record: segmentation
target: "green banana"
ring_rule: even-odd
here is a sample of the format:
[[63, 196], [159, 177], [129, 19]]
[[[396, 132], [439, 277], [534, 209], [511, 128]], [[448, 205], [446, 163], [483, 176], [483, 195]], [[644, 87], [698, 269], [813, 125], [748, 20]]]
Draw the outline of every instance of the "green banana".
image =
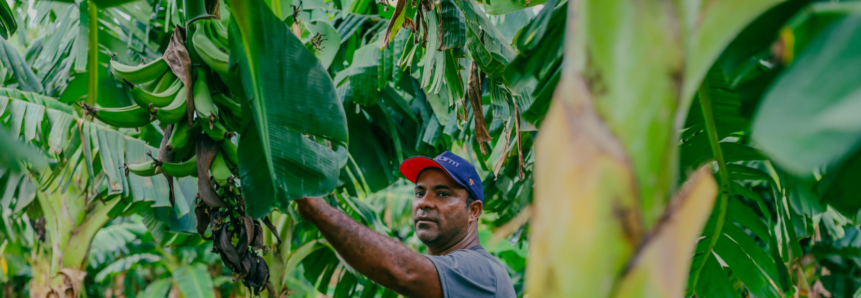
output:
[[218, 111], [211, 97], [208, 85], [206, 81], [206, 72], [202, 69], [198, 69], [197, 78], [194, 84], [194, 107], [196, 111], [198, 119], [203, 119], [210, 129], [213, 129], [214, 124], [218, 119]]
[[217, 121], [213, 122], [210, 122], [211, 128], [207, 124], [202, 125], [204, 131], [212, 140], [217, 141], [221, 141], [227, 136], [228, 132], [224, 125]]
[[118, 108], [94, 108], [88, 105], [85, 108], [87, 113], [92, 115], [97, 119], [109, 125], [122, 128], [138, 128], [152, 122], [152, 115], [149, 110], [136, 105]]
[[222, 147], [222, 153], [225, 159], [228, 163], [234, 167], [238, 166], [238, 147], [230, 141], [224, 141]]
[[226, 53], [221, 51], [218, 47], [206, 34], [205, 29], [206, 25], [205, 22], [198, 22], [192, 37], [192, 44], [199, 55], [209, 67], [216, 71], [216, 72], [223, 73], [227, 72], [229, 55]]
[[173, 126], [173, 130], [166, 146], [166, 150], [169, 152], [174, 152], [175, 148], [176, 149], [182, 148], [188, 144], [189, 138], [189, 127], [183, 123], [179, 123]]
[[165, 124], [173, 124], [177, 123], [185, 117], [186, 113], [186, 90], [183, 86], [176, 94], [171, 103], [164, 107], [153, 107], [155, 117]]
[[146, 162], [135, 164], [130, 165], [126, 165], [126, 175], [127, 177], [129, 172], [130, 172], [136, 175], [141, 176], [148, 177], [156, 175], [157, 161], [151, 160]]
[[168, 65], [161, 57], [149, 63], [135, 66], [124, 65], [115, 61], [110, 62], [110, 67], [112, 72], [117, 78], [133, 84], [139, 84], [149, 82], [157, 79], [169, 69]]
[[[210, 26], [211, 30], [217, 38], [222, 44], [229, 45], [228, 34], [228, 32], [226, 26], [221, 22], [216, 20], [215, 21], [211, 21]], [[226, 47], [224, 48], [228, 48], [230, 47]]]
[[130, 92], [134, 101], [140, 106], [145, 108], [158, 107], [164, 107], [170, 104], [177, 95], [176, 93], [183, 87], [183, 84], [177, 79], [165, 90], [156, 93], [147, 91], [142, 88], [132, 88]]
[[228, 186], [228, 178], [233, 177], [233, 174], [224, 160], [221, 153], [219, 152], [214, 159], [210, 168], [212, 177], [218, 185], [224, 187]]
[[228, 43], [224, 42], [227, 38], [223, 39], [219, 35], [219, 34], [213, 26], [213, 24], [221, 22], [213, 21], [208, 21], [204, 26], [205, 31], [205, 35], [216, 45], [216, 47], [226, 52], [229, 47]]
[[162, 92], [166, 90], [170, 87], [174, 85], [175, 82], [181, 82], [178, 77], [175, 76], [172, 71], [168, 71], [160, 78], [159, 78], [158, 82], [153, 89], [150, 89], [151, 92]]
[[[146, 90], [150, 92], [153, 92], [160, 81], [160, 79], [156, 79], [156, 80], [151, 81], [135, 85], [134, 84], [134, 88], [140, 88]], [[164, 77], [164, 76], [165, 75], [161, 76]]]
[[195, 149], [195, 142], [197, 137], [203, 133], [200, 123], [196, 121], [189, 129], [185, 119], [176, 124], [184, 126], [189, 130], [185, 133], [189, 136], [182, 142], [176, 141], [173, 146], [172, 152], [175, 159], [182, 159], [193, 153], [192, 153]]
[[221, 109], [225, 110], [229, 110], [233, 115], [241, 117], [242, 113], [241, 112], [241, 105], [233, 100], [222, 93], [211, 96], [212, 99], [217, 106]]
[[226, 128], [230, 131], [241, 131], [241, 118], [228, 111], [226, 112], [222, 112], [220, 117], [224, 124]]
[[197, 176], [197, 158], [193, 156], [184, 162], [175, 163], [171, 162], [162, 162], [160, 168], [161, 172], [171, 176], [176, 177]]

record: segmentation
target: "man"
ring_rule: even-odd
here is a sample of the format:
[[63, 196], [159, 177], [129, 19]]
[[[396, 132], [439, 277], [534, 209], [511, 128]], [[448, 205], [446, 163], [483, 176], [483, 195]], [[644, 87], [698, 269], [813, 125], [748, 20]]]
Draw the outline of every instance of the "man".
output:
[[329, 205], [321, 198], [304, 198], [297, 200], [298, 209], [303, 218], [316, 225], [323, 235], [348, 264], [372, 280], [407, 297], [505, 297], [517, 297], [507, 273], [496, 259], [481, 247], [478, 237], [478, 221], [483, 205], [483, 193], [481, 180], [473, 165], [457, 155], [447, 151], [432, 159], [425, 157], [413, 157], [400, 164], [400, 172], [412, 182], [416, 183], [412, 214], [416, 235], [427, 246], [428, 256], [421, 255], [395, 240], [371, 230]]

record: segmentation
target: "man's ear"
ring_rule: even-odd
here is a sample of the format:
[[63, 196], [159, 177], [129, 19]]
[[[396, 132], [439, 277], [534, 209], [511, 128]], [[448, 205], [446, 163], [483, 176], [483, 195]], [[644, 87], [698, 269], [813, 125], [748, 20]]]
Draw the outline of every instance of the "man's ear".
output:
[[482, 201], [481, 201], [476, 200], [471, 203], [469, 207], [469, 211], [470, 221], [478, 221], [479, 218], [481, 214], [483, 208], [483, 204]]

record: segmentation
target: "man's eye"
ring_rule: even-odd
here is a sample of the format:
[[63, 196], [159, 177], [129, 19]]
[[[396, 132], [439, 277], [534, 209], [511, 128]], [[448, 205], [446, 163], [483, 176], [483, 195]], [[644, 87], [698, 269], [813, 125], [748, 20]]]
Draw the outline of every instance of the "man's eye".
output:
[[419, 191], [417, 191], [416, 193], [415, 191], [415, 196], [418, 197], [420, 197], [424, 195], [424, 193]]
[[439, 195], [439, 196], [444, 197], [450, 196], [450, 194], [446, 192], [441, 192]]

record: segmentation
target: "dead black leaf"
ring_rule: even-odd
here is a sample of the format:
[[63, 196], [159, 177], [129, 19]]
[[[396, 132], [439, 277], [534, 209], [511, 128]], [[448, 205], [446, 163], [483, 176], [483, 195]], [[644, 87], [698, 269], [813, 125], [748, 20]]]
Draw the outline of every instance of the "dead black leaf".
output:
[[206, 232], [210, 225], [210, 215], [206, 206], [202, 205], [195, 208], [195, 214], [197, 218], [197, 229], [198, 233], [203, 239], [207, 240], [211, 240], [214, 238], [211, 236], [205, 236]]

